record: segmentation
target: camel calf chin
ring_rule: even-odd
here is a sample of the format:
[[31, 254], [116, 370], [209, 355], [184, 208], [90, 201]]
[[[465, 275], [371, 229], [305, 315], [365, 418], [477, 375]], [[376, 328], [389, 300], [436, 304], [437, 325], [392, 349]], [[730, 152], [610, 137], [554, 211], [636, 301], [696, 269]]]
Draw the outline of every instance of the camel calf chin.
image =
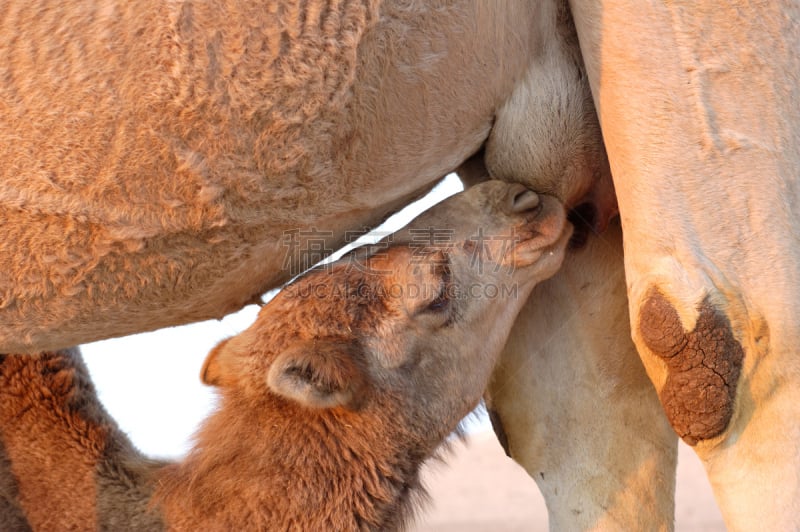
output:
[[418, 490], [418, 469], [478, 402], [517, 313], [535, 284], [558, 270], [571, 229], [557, 200], [538, 196], [522, 187], [493, 181], [481, 184], [426, 213], [389, 240], [306, 275], [282, 290], [261, 312], [252, 327], [212, 349], [201, 372], [204, 382], [217, 386], [221, 397], [218, 409], [201, 425], [194, 448], [182, 462], [165, 465], [149, 461], [136, 451], [101, 407], [77, 349], [32, 356], [5, 356], [0, 365], [0, 425], [6, 459], [6, 502], [19, 514], [19, 528], [48, 529], [83, 528], [205, 530], [378, 530], [403, 529]]

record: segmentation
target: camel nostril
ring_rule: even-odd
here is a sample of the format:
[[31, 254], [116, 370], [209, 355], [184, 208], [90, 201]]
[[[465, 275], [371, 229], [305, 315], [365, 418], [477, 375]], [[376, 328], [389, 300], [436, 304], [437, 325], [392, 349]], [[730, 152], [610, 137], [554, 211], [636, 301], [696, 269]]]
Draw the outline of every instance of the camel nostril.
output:
[[538, 208], [540, 204], [540, 200], [539, 195], [521, 185], [518, 187], [514, 185], [509, 192], [511, 203], [511, 213], [517, 213], [524, 212]]

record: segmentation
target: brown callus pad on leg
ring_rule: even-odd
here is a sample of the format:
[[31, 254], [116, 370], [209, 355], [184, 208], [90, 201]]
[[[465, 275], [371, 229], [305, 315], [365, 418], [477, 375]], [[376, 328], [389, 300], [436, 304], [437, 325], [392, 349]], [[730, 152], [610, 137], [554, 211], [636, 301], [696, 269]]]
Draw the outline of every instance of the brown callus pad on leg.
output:
[[735, 394], [744, 355], [742, 347], [734, 337], [727, 317], [713, 306], [707, 296], [699, 306], [700, 313], [693, 331], [685, 330], [674, 307], [660, 292], [653, 289], [641, 307], [639, 324], [640, 334], [647, 348], [664, 360], [668, 368], [668, 377], [659, 395], [669, 421], [680, 437], [690, 445], [720, 435], [727, 427], [733, 413]]

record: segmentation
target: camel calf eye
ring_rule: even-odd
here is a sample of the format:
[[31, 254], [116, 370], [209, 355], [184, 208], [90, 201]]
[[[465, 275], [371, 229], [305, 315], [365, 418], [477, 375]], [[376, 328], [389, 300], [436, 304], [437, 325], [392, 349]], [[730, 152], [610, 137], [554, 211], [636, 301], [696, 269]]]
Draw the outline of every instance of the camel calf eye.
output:
[[447, 293], [447, 285], [444, 283], [442, 283], [439, 294], [437, 296], [424, 310], [426, 312], [442, 312], [449, 307], [450, 300]]

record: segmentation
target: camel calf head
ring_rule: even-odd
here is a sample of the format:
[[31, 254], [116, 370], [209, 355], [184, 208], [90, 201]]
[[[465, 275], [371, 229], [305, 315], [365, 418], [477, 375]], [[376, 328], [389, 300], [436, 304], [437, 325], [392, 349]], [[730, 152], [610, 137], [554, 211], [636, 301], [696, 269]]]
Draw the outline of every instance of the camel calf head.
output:
[[535, 283], [553, 274], [561, 263], [567, 232], [563, 210], [556, 200], [533, 193], [521, 186], [490, 181], [452, 198], [414, 220], [411, 225], [378, 245], [357, 251], [331, 265], [315, 270], [284, 289], [262, 310], [256, 322], [243, 333], [218, 345], [207, 358], [202, 375], [204, 382], [221, 386], [223, 395], [235, 394], [260, 402], [267, 398], [284, 409], [294, 407], [297, 419], [318, 417], [323, 409], [349, 411], [348, 424], [360, 413], [419, 426], [418, 436], [426, 439], [424, 447], [436, 446], [477, 403], [515, 317]]

